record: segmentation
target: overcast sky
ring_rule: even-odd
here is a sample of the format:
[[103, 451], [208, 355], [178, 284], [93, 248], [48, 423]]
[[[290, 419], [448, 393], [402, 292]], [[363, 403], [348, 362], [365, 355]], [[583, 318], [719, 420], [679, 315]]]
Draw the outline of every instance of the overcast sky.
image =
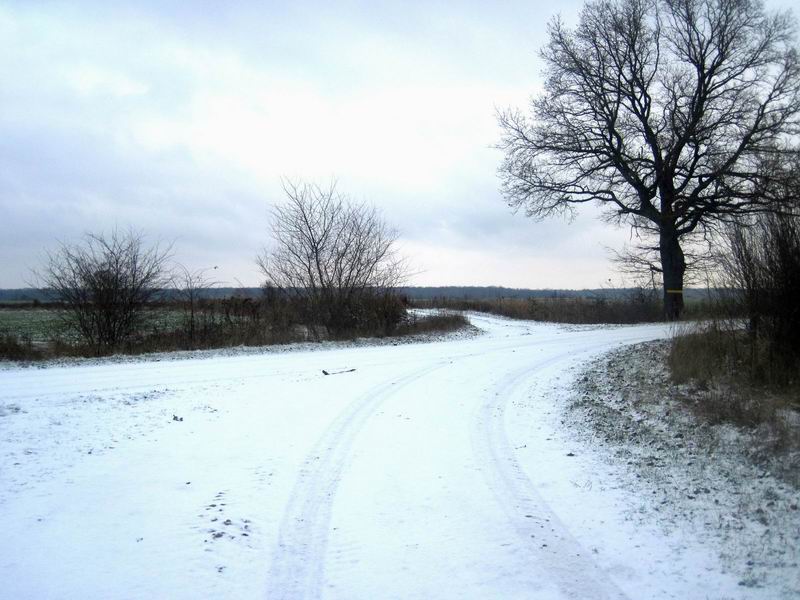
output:
[[325, 182], [336, 177], [342, 192], [377, 205], [401, 233], [401, 249], [414, 267], [410, 284], [588, 288], [600, 286], [615, 276], [604, 247], [621, 247], [630, 233], [599, 222], [591, 207], [571, 224], [556, 219], [538, 223], [511, 213], [499, 193], [496, 107], [525, 106], [542, 81], [538, 50], [544, 42], [546, 22], [557, 12], [574, 23], [581, 2], [222, 2], [138, 1], [123, 9], [115, 2], [0, 2], [0, 287], [23, 287], [43, 253], [59, 240], [74, 241], [85, 232], [133, 226], [153, 240], [175, 241], [175, 257], [190, 268], [218, 267], [218, 278], [228, 284], [258, 285], [260, 281], [253, 259], [266, 241], [269, 204], [282, 201], [281, 176]]

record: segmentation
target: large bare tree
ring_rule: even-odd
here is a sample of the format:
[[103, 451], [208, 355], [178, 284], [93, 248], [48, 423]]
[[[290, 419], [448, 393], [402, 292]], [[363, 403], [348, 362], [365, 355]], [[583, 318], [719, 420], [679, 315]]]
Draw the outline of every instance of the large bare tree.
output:
[[692, 238], [709, 234], [721, 223], [749, 213], [776, 210], [778, 200], [769, 193], [784, 170], [776, 168], [797, 133], [800, 110], [800, 67], [795, 39], [795, 25], [789, 13], [768, 13], [758, 0], [602, 0], [585, 3], [577, 26], [569, 29], [558, 17], [549, 25], [549, 43], [541, 50], [546, 69], [545, 91], [531, 102], [532, 116], [513, 109], [500, 113], [505, 158], [500, 170], [503, 192], [510, 205], [538, 218], [572, 212], [579, 204], [595, 201], [605, 207], [608, 219], [634, 227], [655, 253], [663, 279], [665, 315], [670, 318], [679, 318], [683, 305], [682, 292], [687, 265], [685, 243]]
[[345, 330], [351, 326], [361, 299], [367, 294], [389, 290], [397, 286], [405, 275], [404, 263], [396, 254], [396, 232], [388, 226], [374, 207], [352, 201], [337, 191], [335, 182], [326, 187], [315, 184], [285, 181], [286, 202], [272, 207], [272, 243], [257, 260], [268, 286], [277, 288], [302, 300], [308, 309], [306, 320], [318, 338], [317, 325], [322, 325], [333, 331]]

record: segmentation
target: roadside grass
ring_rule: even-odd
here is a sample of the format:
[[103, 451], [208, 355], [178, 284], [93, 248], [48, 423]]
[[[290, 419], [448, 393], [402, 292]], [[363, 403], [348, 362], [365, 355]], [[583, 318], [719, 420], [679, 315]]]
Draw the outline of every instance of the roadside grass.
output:
[[[674, 380], [670, 362], [674, 340], [680, 340], [682, 366], [692, 375], [710, 373], [717, 378], [714, 368], [688, 364], [703, 361], [702, 355], [692, 354], [720, 344], [711, 336], [685, 340], [686, 336], [621, 348], [592, 361], [579, 372], [571, 395], [563, 407], [563, 421], [588, 445], [607, 448], [609, 460], [631, 474], [622, 483], [642, 500], [637, 512], [659, 517], [669, 530], [678, 522], [697, 524], [699, 532], [716, 531], [718, 552], [744, 587], [762, 586], [778, 573], [787, 573], [790, 590], [785, 597], [796, 597], [800, 582], [792, 575], [797, 569], [800, 474], [800, 414], [772, 390], [754, 393], [753, 388], [722, 386], [715, 378]], [[758, 406], [736, 408], [724, 407], [737, 394], [757, 399]]]
[[31, 337], [25, 334], [21, 335], [15, 334], [4, 329], [0, 329], [0, 359], [4, 358], [9, 360], [18, 361], [31, 361], [38, 360], [44, 357], [44, 353], [34, 345]]
[[[308, 341], [312, 338], [306, 325], [284, 321], [281, 315], [265, 310], [220, 310], [219, 303], [208, 303], [191, 317], [191, 330], [188, 312], [177, 304], [154, 305], [147, 308], [139, 332], [115, 347], [101, 349], [83, 342], [67, 326], [64, 312], [54, 307], [0, 309], [0, 360], [31, 361], [62, 357], [90, 357], [113, 354], [137, 355], [160, 352], [227, 348], [241, 346], [266, 346]], [[463, 314], [451, 311], [441, 311], [428, 315], [419, 315], [409, 311], [398, 325], [389, 331], [382, 327], [369, 328], [339, 333], [336, 337], [328, 336], [321, 339], [344, 340], [369, 337], [401, 337], [452, 332], [469, 326], [469, 321]]]
[[413, 301], [412, 305], [419, 308], [435, 308], [464, 311], [479, 311], [515, 319], [575, 324], [627, 324], [659, 321], [663, 319], [661, 303], [651, 292], [643, 291], [620, 299], [598, 298], [514, 298], [479, 299], [438, 298]]
[[[667, 356], [667, 363], [671, 380], [684, 404], [702, 421], [711, 425], [729, 424], [759, 432], [761, 453], [777, 453], [800, 450], [800, 365], [790, 360], [773, 360], [768, 345], [734, 322], [713, 321], [684, 327], [672, 338]], [[800, 475], [795, 467], [793, 477], [800, 484]]]
[[672, 381], [692, 391], [690, 404], [695, 412], [709, 423], [730, 423], [744, 427], [765, 429], [778, 447], [785, 445], [800, 447], [800, 280], [800, 217], [791, 214], [772, 215], [766, 214], [731, 228], [726, 232], [724, 249], [716, 259], [725, 274], [721, 289], [726, 292], [717, 299], [717, 317], [679, 329], [670, 346], [668, 364]]
[[691, 407], [710, 423], [728, 423], [749, 427], [771, 424], [779, 431], [783, 430], [787, 415], [800, 411], [800, 365], [789, 359], [776, 360], [772, 357], [767, 344], [733, 322], [712, 321], [708, 323], [686, 326], [673, 337], [668, 356], [668, 363], [672, 381], [693, 391]]
[[445, 333], [452, 332], [469, 327], [470, 323], [467, 317], [460, 312], [441, 310], [435, 313], [421, 316], [414, 313], [409, 313], [408, 318], [402, 322], [394, 334], [400, 336], [405, 336], [435, 333]]

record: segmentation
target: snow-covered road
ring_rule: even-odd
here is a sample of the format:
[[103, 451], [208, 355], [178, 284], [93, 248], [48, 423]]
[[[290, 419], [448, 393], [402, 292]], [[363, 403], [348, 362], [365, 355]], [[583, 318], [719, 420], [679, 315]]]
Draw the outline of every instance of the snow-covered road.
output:
[[660, 325], [598, 329], [567, 328], [471, 315], [485, 335], [454, 341], [183, 360], [0, 371], [0, 516], [4, 538], [0, 550], [0, 598], [629, 598], [744, 597], [734, 577], [725, 575], [712, 554], [693, 542], [691, 533], [631, 520], [632, 500], [613, 484], [615, 475], [589, 452], [577, 452], [546, 397], [569, 384], [570, 370], [587, 359], [619, 345], [663, 337], [668, 331]]

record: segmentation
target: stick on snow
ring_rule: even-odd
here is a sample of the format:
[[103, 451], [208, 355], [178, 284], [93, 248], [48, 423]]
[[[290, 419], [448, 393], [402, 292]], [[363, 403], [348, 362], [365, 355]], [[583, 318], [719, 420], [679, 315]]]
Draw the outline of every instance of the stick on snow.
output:
[[342, 370], [333, 372], [329, 372], [323, 369], [322, 372], [325, 375], [334, 375], [338, 374], [354, 372], [356, 370], [355, 368], [351, 368], [351, 369]]

